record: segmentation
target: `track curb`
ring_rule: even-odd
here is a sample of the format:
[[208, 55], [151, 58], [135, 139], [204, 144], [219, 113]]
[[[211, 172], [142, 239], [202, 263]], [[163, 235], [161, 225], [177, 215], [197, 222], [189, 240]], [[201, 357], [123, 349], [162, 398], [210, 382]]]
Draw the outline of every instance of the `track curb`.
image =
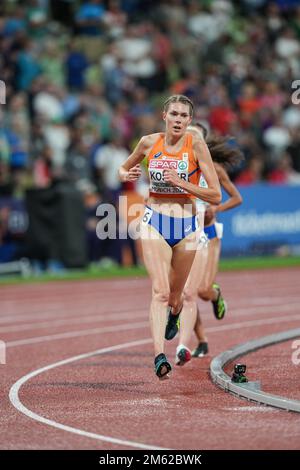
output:
[[220, 354], [213, 359], [210, 364], [210, 373], [212, 381], [218, 386], [224, 390], [235, 394], [241, 397], [263, 404], [286, 410], [300, 413], [300, 400], [295, 400], [280, 396], [271, 394], [260, 390], [260, 382], [251, 382], [240, 384], [232, 382], [230, 377], [224, 372], [223, 367], [230, 362], [239, 357], [268, 346], [296, 338], [300, 336], [300, 328], [298, 328], [270, 335], [241, 344]]

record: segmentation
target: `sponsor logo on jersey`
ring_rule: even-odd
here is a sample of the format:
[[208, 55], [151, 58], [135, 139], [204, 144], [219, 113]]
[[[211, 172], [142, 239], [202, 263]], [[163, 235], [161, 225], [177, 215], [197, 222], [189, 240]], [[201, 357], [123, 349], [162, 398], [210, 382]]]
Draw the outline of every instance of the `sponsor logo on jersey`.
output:
[[162, 152], [159, 152], [155, 154], [153, 158], [157, 158], [162, 155]]
[[149, 166], [149, 168], [153, 168], [162, 170], [167, 169], [172, 169], [177, 170], [178, 166], [178, 161], [176, 160], [151, 160]]
[[186, 170], [188, 166], [187, 162], [183, 161], [179, 161], [178, 165], [178, 169], [182, 171], [185, 171]]

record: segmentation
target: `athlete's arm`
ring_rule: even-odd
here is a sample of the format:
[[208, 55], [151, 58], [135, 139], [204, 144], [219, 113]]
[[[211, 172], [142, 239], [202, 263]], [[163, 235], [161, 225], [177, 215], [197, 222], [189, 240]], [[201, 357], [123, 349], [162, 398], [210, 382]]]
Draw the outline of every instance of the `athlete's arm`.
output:
[[225, 202], [217, 206], [216, 212], [223, 212], [231, 209], [241, 204], [243, 200], [241, 195], [237, 188], [230, 179], [227, 173], [223, 167], [219, 164], [215, 163], [217, 174], [221, 185], [227, 193], [229, 197]]
[[149, 135], [141, 138], [137, 145], [133, 151], [124, 163], [119, 169], [119, 177], [122, 182], [130, 181], [134, 181], [138, 179], [141, 174], [141, 170], [140, 163], [145, 157], [148, 151], [153, 143], [153, 135]]
[[209, 151], [205, 141], [193, 137], [193, 149], [204, 177], [208, 186], [207, 188], [203, 188], [179, 178], [177, 174], [174, 170], [165, 170], [164, 175], [164, 181], [165, 181], [181, 188], [206, 202], [213, 204], [219, 204], [221, 201], [221, 190], [217, 174]]

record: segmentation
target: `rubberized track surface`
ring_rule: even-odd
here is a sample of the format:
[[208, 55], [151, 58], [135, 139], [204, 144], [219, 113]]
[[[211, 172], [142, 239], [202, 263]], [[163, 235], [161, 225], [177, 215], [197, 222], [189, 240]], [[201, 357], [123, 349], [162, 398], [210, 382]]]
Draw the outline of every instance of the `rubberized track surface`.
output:
[[[298, 449], [300, 440], [300, 415], [247, 402], [220, 390], [209, 380], [208, 369], [211, 358], [222, 351], [245, 341], [299, 326], [300, 315], [299, 268], [271, 271], [223, 273], [218, 278], [229, 307], [227, 317], [221, 321], [214, 320], [210, 305], [200, 302], [200, 306], [209, 339], [210, 355], [201, 359], [195, 359], [183, 367], [174, 367], [171, 380], [159, 382], [153, 372], [153, 357], [148, 320], [148, 308], [150, 300], [150, 283], [148, 279], [128, 280], [67, 282], [0, 287], [0, 339], [7, 343], [7, 364], [0, 365], [1, 379], [0, 449], [136, 449], [141, 448], [204, 449]], [[291, 341], [258, 351], [242, 359], [247, 363], [249, 380], [261, 380], [263, 390], [299, 399], [299, 366], [293, 364]], [[167, 344], [167, 353], [173, 360], [176, 344], [175, 340]]]

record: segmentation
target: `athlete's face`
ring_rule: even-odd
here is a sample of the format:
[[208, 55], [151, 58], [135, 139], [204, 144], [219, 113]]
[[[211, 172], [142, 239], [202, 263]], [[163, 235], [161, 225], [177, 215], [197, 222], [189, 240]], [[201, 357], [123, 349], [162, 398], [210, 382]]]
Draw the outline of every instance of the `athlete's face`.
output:
[[163, 118], [166, 123], [166, 131], [171, 134], [180, 136], [184, 134], [188, 125], [191, 123], [192, 117], [190, 114], [190, 109], [189, 105], [180, 102], [176, 102], [170, 104], [166, 112], [163, 113]]

